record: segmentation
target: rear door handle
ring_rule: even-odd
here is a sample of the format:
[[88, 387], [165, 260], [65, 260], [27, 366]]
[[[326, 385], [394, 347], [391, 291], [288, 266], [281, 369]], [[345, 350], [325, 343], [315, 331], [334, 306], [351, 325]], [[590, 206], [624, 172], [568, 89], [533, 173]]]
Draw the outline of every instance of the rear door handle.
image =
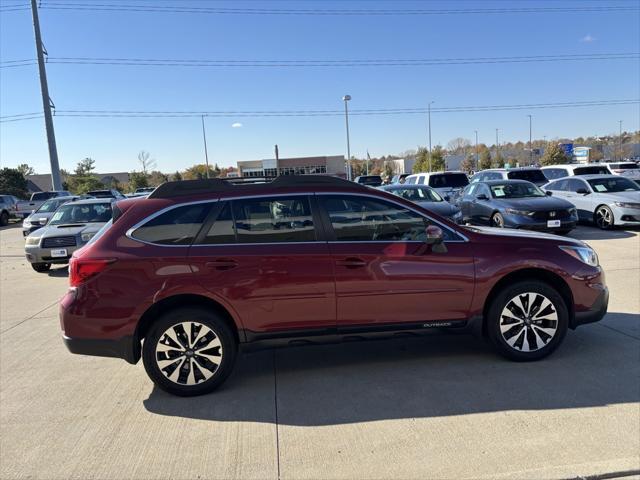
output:
[[336, 265], [341, 266], [343, 266], [349, 268], [357, 268], [366, 266], [368, 264], [363, 260], [359, 258], [351, 257], [346, 259], [338, 260], [336, 261]]
[[217, 259], [204, 264], [209, 268], [213, 268], [217, 270], [228, 270], [237, 267], [237, 262], [231, 259]]

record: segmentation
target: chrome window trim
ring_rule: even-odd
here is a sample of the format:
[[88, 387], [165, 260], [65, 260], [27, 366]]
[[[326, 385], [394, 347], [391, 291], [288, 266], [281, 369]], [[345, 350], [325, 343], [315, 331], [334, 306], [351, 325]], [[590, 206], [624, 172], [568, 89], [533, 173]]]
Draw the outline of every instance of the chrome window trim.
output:
[[[461, 238], [461, 240], [445, 240], [444, 243], [464, 243], [469, 242], [469, 238], [463, 234], [445, 225], [426, 214], [411, 207], [409, 207], [392, 199], [382, 198], [364, 193], [340, 192], [317, 192], [316, 195], [339, 195], [360, 196], [378, 200], [387, 201], [396, 205], [409, 210], [423, 217], [427, 218], [432, 222]], [[374, 242], [381, 243], [408, 243], [412, 242], [425, 243], [418, 241], [388, 241], [366, 240], [361, 241], [350, 241], [346, 242], [342, 241], [329, 241], [329, 243], [370, 243]]]
[[134, 241], [153, 246], [175, 248], [188, 248], [192, 245], [170, 245], [151, 242], [133, 237], [135, 230], [157, 217], [176, 208], [193, 205], [218, 202], [220, 199], [208, 199], [197, 201], [180, 203], [168, 206], [156, 212], [155, 212], [144, 218], [128, 229], [125, 233], [126, 237]]

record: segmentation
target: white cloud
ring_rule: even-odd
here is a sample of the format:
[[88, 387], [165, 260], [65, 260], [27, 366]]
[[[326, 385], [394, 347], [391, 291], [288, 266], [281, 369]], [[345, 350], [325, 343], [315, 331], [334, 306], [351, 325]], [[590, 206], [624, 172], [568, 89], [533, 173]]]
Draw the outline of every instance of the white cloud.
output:
[[238, 122], [231, 124], [232, 129], [233, 128], [242, 128], [243, 126], [243, 124]]
[[586, 43], [590, 43], [595, 41], [597, 39], [590, 34], [588, 34], [586, 35], [580, 39], [580, 42]]

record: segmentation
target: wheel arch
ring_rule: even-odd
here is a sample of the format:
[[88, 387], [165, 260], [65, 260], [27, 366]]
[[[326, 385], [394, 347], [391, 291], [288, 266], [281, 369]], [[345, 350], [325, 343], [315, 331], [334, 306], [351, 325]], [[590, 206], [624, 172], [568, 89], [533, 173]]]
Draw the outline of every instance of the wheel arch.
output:
[[596, 219], [597, 211], [602, 207], [606, 207], [611, 211], [614, 222], [613, 224], [615, 224], [615, 215], [612, 208], [606, 203], [600, 203], [594, 208], [592, 216], [592, 222], [597, 223]]
[[220, 303], [206, 296], [194, 294], [177, 294], [163, 299], [155, 303], [145, 311], [138, 322], [134, 336], [134, 340], [139, 344], [146, 335], [156, 319], [161, 315], [173, 310], [183, 307], [199, 307], [216, 312], [222, 317], [231, 329], [238, 344], [241, 341], [239, 328], [230, 312]]
[[484, 303], [482, 329], [483, 336], [487, 336], [487, 322], [486, 322], [488, 311], [492, 303], [501, 290], [517, 282], [537, 280], [547, 284], [557, 290], [565, 302], [569, 316], [569, 325], [571, 329], [575, 328], [574, 316], [574, 306], [573, 295], [569, 286], [565, 280], [559, 275], [549, 270], [538, 268], [524, 268], [509, 273], [499, 280], [492, 288]]

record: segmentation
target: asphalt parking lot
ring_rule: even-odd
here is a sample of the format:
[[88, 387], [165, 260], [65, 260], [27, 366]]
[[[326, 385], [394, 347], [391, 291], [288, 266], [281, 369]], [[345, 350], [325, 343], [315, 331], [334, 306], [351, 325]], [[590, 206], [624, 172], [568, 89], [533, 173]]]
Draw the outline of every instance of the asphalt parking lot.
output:
[[640, 230], [605, 232], [582, 225], [570, 235], [586, 240], [597, 250], [611, 291], [609, 313], [602, 322], [570, 331], [563, 346], [551, 357], [538, 363], [516, 364], [497, 357], [486, 343], [472, 337], [449, 335], [259, 352], [240, 357], [235, 373], [216, 394], [190, 399], [172, 397], [154, 388], [141, 365], [131, 366], [120, 360], [69, 355], [61, 341], [56, 302], [67, 288], [66, 266], [41, 275], [33, 271], [23, 257], [23, 238], [16, 223], [0, 230], [0, 479], [29, 478], [109, 479], [114, 478], [267, 478], [272, 479], [367, 478], [567, 478], [640, 470]]

